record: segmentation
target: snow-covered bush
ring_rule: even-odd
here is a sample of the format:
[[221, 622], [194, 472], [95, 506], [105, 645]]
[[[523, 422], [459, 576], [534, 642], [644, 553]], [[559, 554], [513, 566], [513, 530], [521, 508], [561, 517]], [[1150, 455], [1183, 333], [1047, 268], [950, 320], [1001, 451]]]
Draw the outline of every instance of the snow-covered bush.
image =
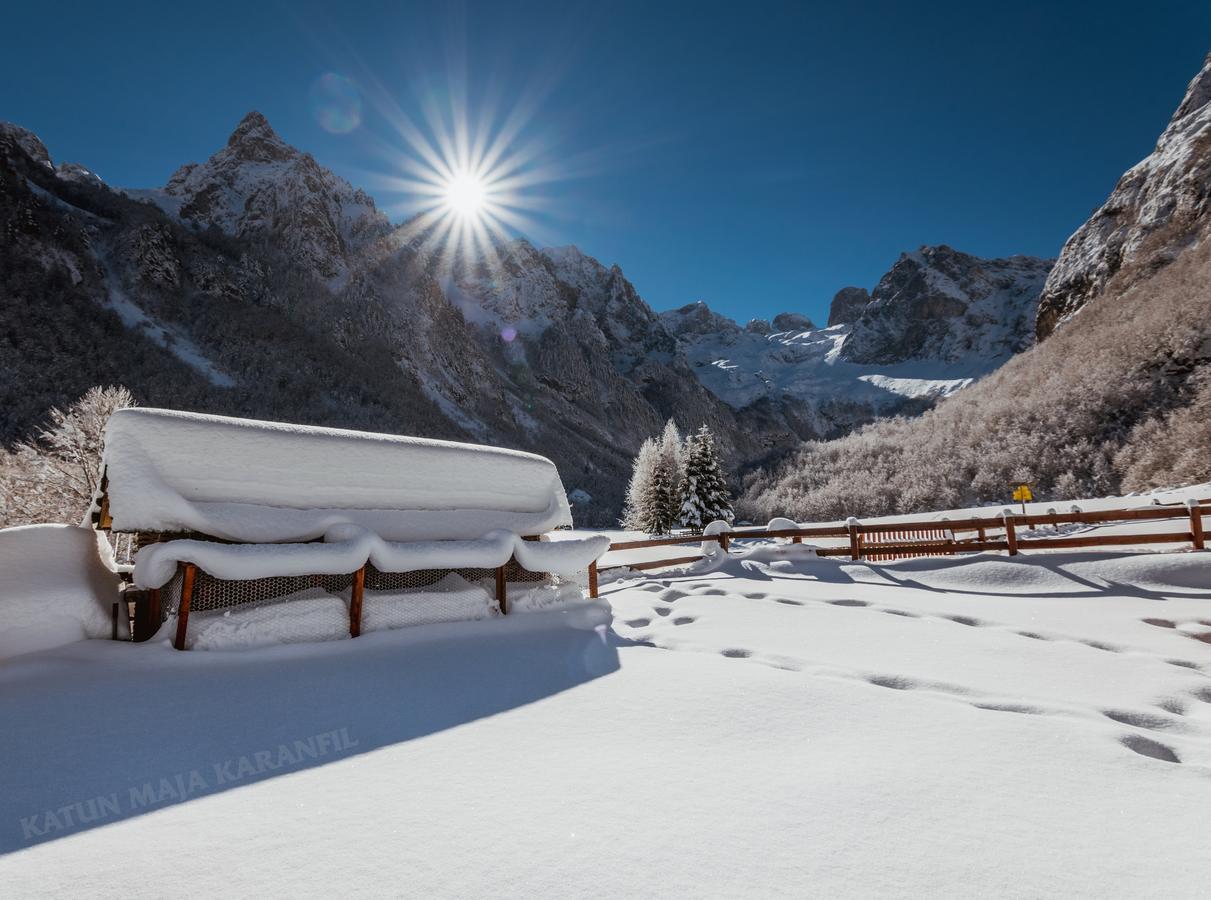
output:
[[105, 425], [114, 410], [135, 405], [135, 399], [124, 386], [92, 388], [66, 409], [52, 408], [48, 414], [48, 424], [29, 440], [18, 445], [0, 467], [0, 495], [4, 502], [3, 524], [10, 525], [44, 522], [76, 523], [80, 521], [90, 505], [99, 481], [102, 449]]

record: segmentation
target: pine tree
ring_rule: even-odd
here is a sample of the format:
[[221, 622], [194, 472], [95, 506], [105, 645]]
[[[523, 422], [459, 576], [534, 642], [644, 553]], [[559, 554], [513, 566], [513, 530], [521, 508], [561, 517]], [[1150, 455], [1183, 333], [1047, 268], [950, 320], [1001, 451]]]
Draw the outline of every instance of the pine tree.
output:
[[704, 423], [697, 433], [687, 440], [684, 481], [681, 492], [680, 517], [683, 525], [694, 530], [700, 530], [713, 521], [720, 520], [731, 522], [734, 517], [731, 501], [731, 496], [722, 472], [713, 437], [708, 427]]
[[681, 498], [685, 467], [685, 448], [680, 432], [673, 420], [669, 419], [663, 431], [660, 442], [660, 455], [663, 463], [660, 469], [659, 490], [660, 502], [659, 523], [663, 526], [658, 533], [668, 533], [681, 522]]
[[632, 476], [628, 488], [622, 523], [624, 527], [652, 534], [668, 534], [680, 521], [681, 494], [683, 478], [684, 454], [681, 436], [674, 422], [670, 419], [659, 438], [650, 438], [644, 442], [634, 462]]
[[648, 521], [645, 514], [648, 496], [651, 492], [655, 466], [660, 449], [654, 438], [648, 438], [643, 443], [633, 463], [633, 471], [628, 485], [625, 504], [621, 523], [624, 528], [647, 532]]

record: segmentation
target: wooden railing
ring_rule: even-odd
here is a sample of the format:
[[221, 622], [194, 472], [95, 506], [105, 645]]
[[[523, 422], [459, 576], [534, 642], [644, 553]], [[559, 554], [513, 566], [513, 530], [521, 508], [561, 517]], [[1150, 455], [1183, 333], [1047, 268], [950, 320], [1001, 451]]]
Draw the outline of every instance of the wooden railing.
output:
[[[1195, 549], [1206, 549], [1202, 517], [1211, 515], [1211, 498], [1180, 506], [1154, 506], [1126, 509], [1018, 514], [1007, 510], [1000, 515], [947, 520], [862, 523], [853, 519], [842, 525], [809, 526], [790, 529], [739, 528], [721, 534], [676, 536], [611, 543], [608, 552], [715, 542], [725, 553], [733, 540], [789, 538], [796, 544], [807, 538], [845, 540], [845, 545], [817, 547], [817, 556], [883, 560], [906, 556], [951, 555], [958, 553], [1004, 551], [1011, 556], [1030, 551], [1151, 544], [1188, 543]], [[1088, 525], [1183, 518], [1188, 530], [1152, 533], [1031, 537], [1020, 532], [1024, 528], [1078, 524]], [[597, 572], [623, 568], [646, 570], [693, 563], [703, 558], [701, 554], [589, 567], [590, 595], [597, 597]]]

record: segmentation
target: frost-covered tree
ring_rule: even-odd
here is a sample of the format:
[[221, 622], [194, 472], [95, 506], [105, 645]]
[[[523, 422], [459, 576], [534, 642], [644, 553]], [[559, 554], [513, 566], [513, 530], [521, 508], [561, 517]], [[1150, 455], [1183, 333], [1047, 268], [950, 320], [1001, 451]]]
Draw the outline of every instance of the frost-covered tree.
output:
[[683, 477], [683, 450], [681, 436], [674, 422], [670, 419], [659, 438], [650, 438], [645, 441], [635, 459], [622, 522], [625, 527], [651, 534], [667, 534], [680, 522], [681, 488]]
[[724, 478], [713, 436], [708, 426], [704, 423], [697, 433], [686, 440], [684, 474], [682, 486], [680, 516], [682, 525], [693, 530], [700, 530], [713, 521], [720, 520], [730, 523], [734, 517], [731, 500], [731, 495]]
[[643, 442], [633, 464], [632, 472], [626, 495], [626, 500], [621, 523], [624, 528], [635, 530], [646, 531], [648, 522], [645, 516], [647, 498], [651, 491], [654, 475], [655, 463], [659, 453], [659, 447], [655, 439], [649, 438]]
[[662, 464], [658, 470], [660, 474], [657, 483], [657, 490], [659, 495], [660, 521], [664, 526], [658, 533], [668, 533], [681, 522], [681, 497], [685, 468], [685, 456], [683, 439], [674, 421], [670, 418], [666, 424], [660, 440], [660, 453]]
[[3, 482], [0, 488], [6, 509], [4, 517], [7, 524], [42, 522], [78, 523], [90, 505], [99, 481], [104, 430], [110, 414], [117, 409], [136, 405], [134, 397], [125, 387], [92, 387], [67, 409], [52, 408], [49, 413], [47, 425], [30, 439], [18, 445], [0, 467]]

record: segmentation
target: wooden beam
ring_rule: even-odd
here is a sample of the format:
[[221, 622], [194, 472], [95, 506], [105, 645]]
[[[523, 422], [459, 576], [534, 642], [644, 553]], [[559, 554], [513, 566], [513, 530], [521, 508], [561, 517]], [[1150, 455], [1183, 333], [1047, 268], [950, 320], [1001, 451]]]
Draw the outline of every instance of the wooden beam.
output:
[[1008, 513], [1003, 516], [1006, 535], [1007, 550], [1008, 556], [1014, 556], [1018, 554], [1018, 545], [1015, 528], [1013, 513]]
[[364, 589], [366, 569], [364, 565], [354, 573], [351, 587], [350, 620], [349, 628], [351, 638], [357, 638], [361, 632], [362, 622]]
[[1205, 549], [1205, 544], [1204, 531], [1202, 521], [1202, 511], [1198, 505], [1195, 504], [1190, 506], [1190, 513], [1192, 544], [1194, 549], [1199, 550]]
[[598, 591], [598, 572], [597, 561], [595, 560], [589, 564], [588, 571], [588, 577], [589, 597], [596, 598], [599, 596]]
[[495, 578], [496, 596], [502, 616], [507, 614], [507, 601], [506, 570], [504, 565], [496, 569]]
[[627, 563], [604, 567], [600, 567], [599, 571], [628, 568], [639, 571], [687, 564], [699, 561], [704, 557], [700, 555], [682, 557], [642, 562]]
[[196, 565], [187, 562], [184, 566], [181, 597], [178, 612], [177, 629], [174, 644], [175, 649], [180, 650], [185, 649], [187, 627], [196, 573]]
[[858, 532], [859, 525], [856, 520], [852, 520], [847, 524], [849, 535], [851, 560], [858, 561], [861, 557], [861, 549], [859, 531]]

